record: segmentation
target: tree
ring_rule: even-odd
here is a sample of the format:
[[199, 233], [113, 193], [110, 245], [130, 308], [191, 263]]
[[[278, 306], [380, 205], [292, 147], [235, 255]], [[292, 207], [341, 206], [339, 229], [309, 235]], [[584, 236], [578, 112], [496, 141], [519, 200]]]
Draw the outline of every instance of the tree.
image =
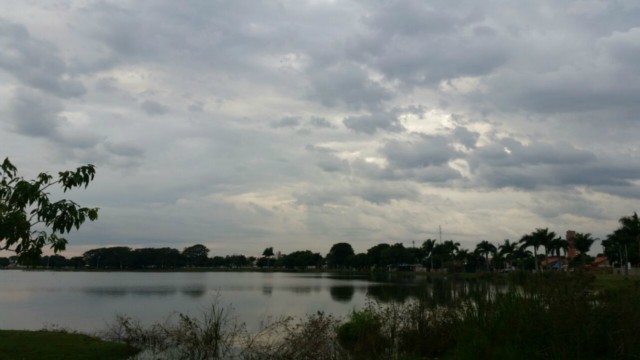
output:
[[413, 254], [409, 249], [405, 248], [402, 243], [397, 243], [390, 246], [382, 251], [381, 256], [382, 262], [388, 265], [411, 264], [417, 262]]
[[433, 256], [440, 260], [440, 266], [442, 267], [446, 265], [453, 265], [453, 260], [460, 248], [460, 243], [451, 240], [447, 240], [442, 243], [436, 244], [433, 249]]
[[575, 236], [575, 248], [582, 254], [587, 254], [595, 240], [596, 239], [592, 238], [590, 233], [582, 234], [584, 233], [577, 233]]
[[512, 262], [516, 254], [518, 247], [517, 243], [512, 243], [509, 239], [505, 239], [503, 244], [498, 246], [498, 256], [505, 261], [505, 270], [508, 264], [509, 268], [513, 265]]
[[549, 243], [557, 236], [554, 232], [549, 232], [547, 228], [539, 228], [530, 234], [525, 235], [521, 238], [520, 243], [522, 243], [524, 247], [533, 247], [534, 250], [535, 266], [536, 271], [540, 271], [537, 251], [540, 246], [545, 246], [545, 261], [548, 262]]
[[41, 173], [33, 180], [26, 180], [22, 177], [17, 175], [17, 168], [6, 158], [0, 166], [0, 250], [6, 250], [15, 252], [20, 262], [29, 261], [33, 262], [41, 256], [43, 247], [49, 244], [54, 253], [64, 251], [68, 242], [63, 236], [75, 228], [77, 230], [87, 219], [94, 222], [98, 217], [98, 208], [92, 208], [82, 207], [73, 201], [64, 199], [55, 201], [50, 198], [50, 194], [47, 190], [53, 186], [59, 185], [64, 192], [76, 188], [87, 187], [94, 178], [95, 174], [95, 167], [91, 164], [79, 167], [74, 171], [65, 171], [59, 172], [57, 178], [47, 173]]
[[335, 243], [331, 248], [329, 252], [326, 257], [329, 266], [332, 267], [342, 268], [348, 264], [350, 260], [355, 254], [353, 249], [351, 245], [347, 243]]
[[269, 258], [274, 256], [274, 254], [273, 247], [268, 247], [263, 251], [262, 256]]
[[378, 268], [383, 267], [389, 264], [384, 263], [382, 255], [385, 249], [390, 248], [390, 244], [382, 243], [372, 247], [367, 250], [367, 256], [369, 264]]
[[640, 220], [636, 212], [631, 216], [619, 218], [619, 228], [607, 236], [607, 239], [602, 242], [606, 254], [609, 259], [616, 259], [625, 269], [625, 276], [628, 276], [628, 263], [633, 262], [637, 263], [640, 262]]
[[562, 237], [558, 237], [553, 239], [549, 242], [549, 247], [551, 255], [555, 254], [555, 256], [560, 257], [561, 252], [561, 250], [565, 257], [569, 246], [569, 244], [567, 240], [560, 238]]
[[590, 233], [582, 234], [584, 233], [575, 233], [575, 247], [580, 253], [577, 258], [577, 264], [583, 265], [587, 262], [589, 258], [588, 253], [591, 247], [595, 240], [596, 239], [592, 238]]
[[619, 222], [620, 226], [619, 231], [619, 235], [625, 239], [622, 241], [628, 245], [634, 244], [632, 245], [637, 246], [637, 252], [633, 252], [632, 256], [635, 260], [636, 263], [640, 261], [640, 220], [636, 212], [631, 216], [619, 218]]
[[485, 257], [486, 269], [488, 271], [490, 270], [490, 266], [489, 255], [491, 255], [495, 257], [497, 250], [495, 246], [489, 242], [485, 240], [484, 240], [479, 243], [476, 246], [475, 252]]
[[195, 266], [197, 267], [206, 266], [208, 258], [209, 249], [205, 246], [201, 244], [198, 244], [188, 247], [183, 250], [182, 254], [185, 258], [187, 262], [190, 266]]

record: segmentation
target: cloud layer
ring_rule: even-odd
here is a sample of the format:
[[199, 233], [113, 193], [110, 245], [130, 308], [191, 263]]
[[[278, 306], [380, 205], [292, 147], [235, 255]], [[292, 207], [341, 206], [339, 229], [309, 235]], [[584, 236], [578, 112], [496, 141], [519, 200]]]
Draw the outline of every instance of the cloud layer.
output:
[[135, 1], [72, 1], [63, 6], [37, 6], [15, 1], [0, 5], [0, 143], [6, 155], [28, 174], [92, 163], [98, 167], [97, 182], [85, 192], [74, 194], [80, 201], [102, 208], [101, 220], [73, 236], [72, 253], [90, 247], [117, 244], [184, 247], [198, 242], [210, 246], [214, 254], [259, 253], [268, 245], [284, 252], [306, 249], [326, 252], [334, 242], [348, 241], [360, 252], [380, 242], [416, 242], [435, 235], [440, 224], [445, 235], [471, 247], [479, 240], [515, 239], [539, 226], [560, 232], [571, 229], [603, 236], [615, 228], [617, 218], [634, 212], [640, 193], [640, 118], [640, 6], [628, 1], [537, 1], [517, 4], [505, 1], [403, 1], [381, 2], [337, 1], [249, 1], [190, 3], [139, 0]]

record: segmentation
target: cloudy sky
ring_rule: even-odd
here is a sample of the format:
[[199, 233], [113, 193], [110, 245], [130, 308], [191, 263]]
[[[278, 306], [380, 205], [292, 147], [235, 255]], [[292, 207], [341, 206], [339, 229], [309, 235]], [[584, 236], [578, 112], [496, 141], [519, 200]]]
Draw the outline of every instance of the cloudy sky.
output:
[[44, 170], [53, 172], [89, 163], [97, 165], [97, 180], [86, 190], [68, 195], [82, 204], [100, 207], [100, 219], [72, 235], [68, 254], [80, 253], [92, 247], [117, 245], [183, 247], [202, 242], [216, 255], [260, 253], [267, 245], [284, 252], [306, 249], [326, 253], [334, 242], [347, 241], [359, 252], [381, 242], [410, 244], [437, 236], [441, 224], [444, 239], [454, 239], [467, 248], [484, 239], [497, 243], [546, 226], [560, 234], [572, 229], [602, 237], [617, 227], [617, 219], [640, 209], [640, 4], [635, 1], [337, 1], [322, 0], [246, 1], [185, 1], [163, 0], [99, 1], [40, 1], [6, 0], [0, 4], [0, 156], [8, 156], [26, 177]]

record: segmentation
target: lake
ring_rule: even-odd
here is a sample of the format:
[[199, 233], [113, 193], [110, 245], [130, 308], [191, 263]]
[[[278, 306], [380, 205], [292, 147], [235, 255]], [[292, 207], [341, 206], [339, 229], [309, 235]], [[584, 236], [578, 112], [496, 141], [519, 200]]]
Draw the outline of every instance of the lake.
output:
[[216, 301], [226, 307], [232, 306], [234, 315], [250, 329], [257, 329], [262, 323], [281, 316], [301, 317], [320, 311], [338, 316], [344, 316], [354, 309], [363, 307], [368, 298], [383, 301], [403, 301], [420, 289], [428, 289], [446, 297], [452, 296], [450, 288], [438, 290], [443, 285], [436, 282], [425, 282], [425, 278], [408, 276], [379, 278], [344, 276], [326, 273], [203, 272], [68, 272], [4, 270], [0, 273], [0, 329], [40, 329], [46, 326], [54, 325], [86, 332], [101, 330], [119, 314], [126, 314], [145, 323], [161, 322], [178, 312], [196, 316], [209, 309], [211, 304]]

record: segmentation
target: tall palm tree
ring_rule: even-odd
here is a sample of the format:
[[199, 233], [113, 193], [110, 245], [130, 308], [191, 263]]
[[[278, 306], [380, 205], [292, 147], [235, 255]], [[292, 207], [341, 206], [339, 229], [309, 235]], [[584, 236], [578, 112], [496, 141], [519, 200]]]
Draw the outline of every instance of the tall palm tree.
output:
[[539, 228], [530, 234], [525, 235], [521, 238], [520, 243], [525, 247], [533, 247], [535, 260], [536, 271], [540, 270], [537, 257], [537, 252], [539, 247], [542, 246], [545, 248], [545, 263], [548, 263], [549, 244], [557, 235], [553, 232], [548, 231], [548, 228]]
[[446, 263], [450, 263], [459, 250], [460, 244], [451, 240], [447, 240], [434, 246], [433, 251], [434, 256], [437, 256], [441, 259], [443, 267]]
[[578, 255], [579, 264], [583, 265], [588, 258], [587, 252], [588, 253], [592, 245], [596, 239], [592, 238], [591, 233], [575, 233], [575, 248], [581, 253]]
[[521, 270], [524, 270], [524, 265], [527, 259], [529, 259], [533, 258], [533, 254], [528, 250], [526, 250], [526, 246], [524, 244], [520, 246], [515, 249], [513, 256]]
[[587, 254], [590, 249], [592, 245], [596, 239], [592, 238], [591, 234], [589, 233], [576, 233], [575, 238], [575, 246], [578, 251], [582, 254]]
[[534, 237], [530, 234], [526, 234], [521, 238], [519, 242], [522, 244], [522, 249], [525, 249], [529, 247], [533, 247], [534, 259], [535, 268], [536, 272], [539, 272], [539, 266], [537, 257], [537, 251], [541, 244], [539, 243], [539, 239], [538, 239]]
[[566, 255], [569, 245], [568, 241], [559, 237], [552, 239], [549, 243], [549, 247], [551, 255], [556, 255], [554, 256], [560, 257], [561, 255], [561, 250], [564, 255], [566, 258]]
[[[539, 228], [530, 234], [532, 245], [534, 248], [534, 253], [537, 258], [537, 250], [542, 245], [545, 249], [545, 264], [548, 264], [548, 258], [550, 247], [551, 242], [556, 236], [555, 232], [547, 230], [549, 228]], [[536, 258], [536, 264], [538, 263]]]
[[512, 265], [512, 262], [515, 254], [518, 248], [518, 247], [517, 243], [512, 243], [509, 239], [505, 239], [503, 243], [504, 244], [499, 245], [498, 248], [498, 254], [501, 258], [505, 259], [505, 270], [507, 264]]
[[486, 264], [487, 270], [488, 271], [490, 270], [490, 266], [489, 257], [490, 254], [494, 256], [495, 256], [497, 250], [495, 246], [489, 242], [485, 240], [482, 241], [476, 245], [476, 247], [475, 251], [479, 254], [484, 256]]

